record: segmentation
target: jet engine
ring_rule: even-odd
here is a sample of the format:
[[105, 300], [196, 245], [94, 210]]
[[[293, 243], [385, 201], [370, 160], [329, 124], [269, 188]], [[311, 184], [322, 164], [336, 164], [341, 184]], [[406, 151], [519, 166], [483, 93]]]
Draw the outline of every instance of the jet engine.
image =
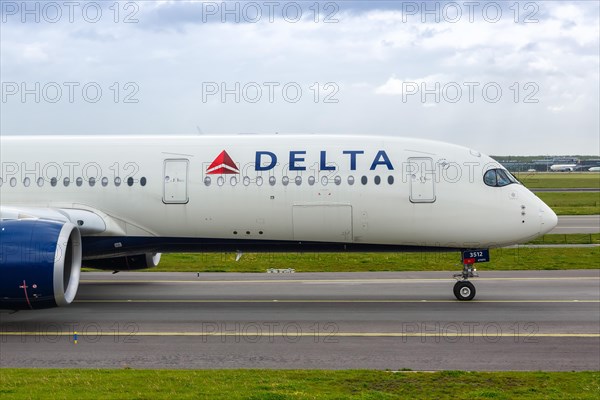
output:
[[70, 304], [74, 300], [79, 284], [82, 256], [81, 235], [75, 224], [38, 219], [0, 220], [0, 309], [10, 309], [15, 310], [48, 308]]

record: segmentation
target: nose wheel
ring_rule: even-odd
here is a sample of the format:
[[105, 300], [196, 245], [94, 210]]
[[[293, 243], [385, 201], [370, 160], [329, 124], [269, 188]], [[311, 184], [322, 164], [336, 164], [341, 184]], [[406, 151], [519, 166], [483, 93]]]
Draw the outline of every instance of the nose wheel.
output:
[[460, 301], [469, 301], [475, 297], [476, 291], [474, 285], [469, 281], [469, 277], [470, 278], [479, 276], [472, 264], [463, 264], [463, 269], [462, 273], [456, 274], [454, 276], [457, 280], [453, 288], [453, 292], [456, 298]]
[[456, 298], [461, 301], [467, 301], [472, 300], [475, 296], [476, 290], [473, 284], [469, 281], [457, 281], [454, 287], [453, 291]]

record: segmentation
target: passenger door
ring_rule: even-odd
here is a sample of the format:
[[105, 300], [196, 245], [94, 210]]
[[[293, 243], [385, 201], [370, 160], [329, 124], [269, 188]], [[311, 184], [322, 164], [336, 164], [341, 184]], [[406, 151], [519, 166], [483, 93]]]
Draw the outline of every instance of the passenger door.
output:
[[425, 157], [413, 157], [408, 159], [410, 175], [410, 201], [413, 203], [432, 203], [436, 201], [435, 190], [435, 171], [433, 161], [431, 158]]
[[163, 192], [163, 202], [166, 204], [185, 204], [189, 202], [188, 193], [188, 170], [189, 160], [185, 159], [168, 159], [164, 161], [164, 172], [163, 179], [164, 183]]

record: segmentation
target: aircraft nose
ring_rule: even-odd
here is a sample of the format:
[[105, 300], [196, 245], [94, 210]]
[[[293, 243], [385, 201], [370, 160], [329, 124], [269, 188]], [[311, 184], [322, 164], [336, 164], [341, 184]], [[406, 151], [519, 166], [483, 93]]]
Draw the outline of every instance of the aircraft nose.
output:
[[558, 222], [558, 218], [554, 211], [544, 203], [542, 207], [541, 206], [539, 211], [540, 221], [540, 234], [545, 234], [551, 231], [556, 226]]

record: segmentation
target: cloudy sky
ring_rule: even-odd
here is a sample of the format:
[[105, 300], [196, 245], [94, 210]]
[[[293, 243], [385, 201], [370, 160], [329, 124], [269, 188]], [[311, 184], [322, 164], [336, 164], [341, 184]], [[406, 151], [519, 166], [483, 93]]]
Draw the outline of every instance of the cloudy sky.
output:
[[600, 154], [599, 1], [445, 2], [360, 1], [284, 2], [280, 1], [210, 2], [192, 1], [84, 2], [26, 2], [1, 0], [0, 25], [1, 134], [188, 134], [209, 133], [327, 133], [405, 136], [441, 140], [469, 146], [491, 154]]

